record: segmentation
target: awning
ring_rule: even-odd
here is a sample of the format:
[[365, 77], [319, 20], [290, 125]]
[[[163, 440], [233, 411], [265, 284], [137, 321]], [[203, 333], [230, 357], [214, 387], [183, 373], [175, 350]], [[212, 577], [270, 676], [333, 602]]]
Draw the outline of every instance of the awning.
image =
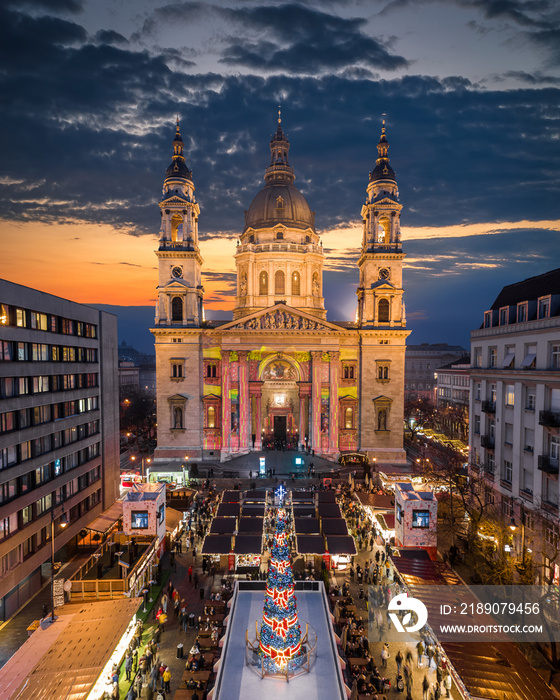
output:
[[294, 518], [299, 517], [309, 517], [307, 516], [315, 517], [316, 513], [315, 507], [313, 506], [294, 504], [293, 509]]
[[528, 353], [523, 360], [521, 364], [522, 369], [523, 368], [528, 368], [532, 366], [536, 359], [536, 354], [534, 353]]
[[315, 499], [315, 492], [309, 491], [291, 491], [292, 503], [297, 502], [314, 503]]
[[244, 503], [252, 502], [259, 503], [266, 503], [267, 497], [267, 491], [263, 489], [261, 490], [249, 490], [244, 493], [243, 499]]
[[349, 534], [347, 524], [345, 518], [325, 518], [320, 521], [323, 535], [338, 535], [345, 536]]
[[330, 555], [340, 555], [342, 554], [353, 555], [357, 554], [354, 538], [348, 535], [347, 536], [329, 535], [327, 538], [327, 548]]
[[296, 535], [297, 550], [299, 554], [322, 555], [325, 553], [324, 540], [323, 535]]
[[237, 523], [237, 519], [232, 517], [214, 517], [211, 523], [210, 533], [217, 534], [233, 534], [236, 529]]
[[174, 532], [179, 525], [183, 519], [183, 513], [172, 508], [166, 507], [166, 532]]
[[229, 490], [223, 492], [222, 497], [222, 503], [234, 503], [240, 501], [241, 492], [237, 490]]
[[378, 521], [384, 530], [395, 530], [395, 516], [394, 511], [390, 513], [378, 513], [376, 517]]
[[318, 499], [319, 503], [335, 503], [336, 501], [335, 491], [319, 491], [318, 494]]
[[204, 554], [217, 554], [224, 555], [229, 554], [232, 548], [232, 538], [230, 535], [214, 534], [208, 534], [204, 540], [201, 553]]
[[235, 538], [234, 550], [235, 554], [246, 554], [258, 556], [262, 551], [262, 537], [255, 535], [240, 535]]
[[372, 507], [381, 510], [389, 510], [394, 508], [394, 495], [378, 494], [370, 494], [366, 492], [357, 492], [355, 493], [362, 505]]
[[265, 506], [256, 504], [248, 504], [243, 503], [242, 509], [242, 513], [241, 513], [243, 517], [264, 517], [265, 511]]
[[515, 356], [515, 352], [508, 352], [503, 361], [501, 367], [504, 368], [509, 368], [512, 363], [514, 360]]
[[112, 525], [122, 517], [123, 513], [123, 505], [122, 501], [115, 501], [115, 503], [106, 510], [87, 526], [88, 529], [101, 533], [105, 533]]
[[294, 520], [295, 533], [300, 534], [320, 534], [319, 522], [317, 518], [309, 517], [305, 517], [301, 518], [297, 517]]

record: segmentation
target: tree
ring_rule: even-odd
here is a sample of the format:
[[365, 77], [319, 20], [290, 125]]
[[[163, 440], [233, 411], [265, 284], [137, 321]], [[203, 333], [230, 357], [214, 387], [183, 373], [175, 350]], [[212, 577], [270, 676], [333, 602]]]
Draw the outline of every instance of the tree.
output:
[[412, 395], [405, 400], [404, 411], [404, 417], [406, 430], [414, 437], [419, 430], [423, 428], [430, 427], [432, 424], [434, 409], [433, 403], [428, 398]]
[[155, 407], [155, 400], [152, 394], [144, 390], [134, 388], [122, 393], [121, 400], [121, 431], [131, 430], [135, 432], [139, 442], [141, 448], [142, 436], [146, 430], [149, 436], [156, 420]]
[[286, 511], [280, 507], [277, 516], [276, 527], [269, 568], [260, 637], [259, 652], [263, 659], [264, 670], [269, 673], [284, 673], [295, 670], [299, 663], [302, 652], [301, 633], [298, 616], [296, 599], [294, 595], [294, 584], [292, 567], [290, 562], [286, 531]]

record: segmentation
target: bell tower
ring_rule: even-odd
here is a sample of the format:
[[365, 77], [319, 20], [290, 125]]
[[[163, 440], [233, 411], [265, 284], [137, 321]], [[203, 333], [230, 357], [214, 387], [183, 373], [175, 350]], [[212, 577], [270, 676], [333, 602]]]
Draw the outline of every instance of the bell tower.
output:
[[377, 146], [378, 154], [375, 167], [370, 174], [365, 203], [362, 208], [363, 234], [361, 253], [358, 263], [360, 275], [359, 286], [357, 290], [358, 302], [358, 314], [357, 321], [360, 328], [405, 328], [406, 324], [402, 284], [402, 262], [404, 258], [401, 245], [400, 216], [402, 206], [399, 202], [399, 196], [395, 173], [389, 162], [388, 154], [389, 144], [386, 134], [385, 120], [383, 120], [381, 135]]
[[201, 268], [203, 260], [200, 254], [198, 239], [198, 218], [200, 211], [194, 195], [195, 189], [191, 172], [187, 166], [183, 155], [184, 145], [177, 118], [176, 132], [173, 142], [173, 152], [172, 161], [166, 171], [162, 199], [159, 203], [161, 211], [161, 225], [159, 237], [159, 247], [156, 253], [158, 258], [159, 274], [158, 295], [155, 319], [155, 326], [174, 326], [199, 327], [203, 320], [203, 290], [201, 278]]

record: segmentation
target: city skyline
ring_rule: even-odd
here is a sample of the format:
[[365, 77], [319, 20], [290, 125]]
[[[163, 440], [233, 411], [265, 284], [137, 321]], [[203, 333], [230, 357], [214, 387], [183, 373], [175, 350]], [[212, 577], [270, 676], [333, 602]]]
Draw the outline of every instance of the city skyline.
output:
[[[235, 280], [233, 253], [243, 226], [243, 214], [260, 188], [279, 102], [298, 185], [314, 211], [326, 254], [324, 294], [330, 320], [353, 319], [356, 307], [357, 262], [361, 233], [360, 213], [370, 170], [374, 168], [382, 115], [386, 113], [391, 163], [396, 170], [403, 210], [404, 285], [410, 343], [445, 341], [464, 345], [502, 286], [556, 268], [559, 255], [558, 184], [559, 12], [553, 3], [434, 2], [226, 3], [126, 3], [67, 0], [9, 1], [2, 10], [2, 88], [8, 106], [3, 110], [0, 221], [3, 249], [0, 277], [84, 303], [116, 306], [152, 307], [157, 281], [155, 251], [159, 224], [157, 202], [171, 153], [175, 116], [179, 113], [188, 167], [192, 168], [198, 202], [207, 315], [224, 317], [233, 304]], [[144, 329], [140, 349], [151, 341]]]

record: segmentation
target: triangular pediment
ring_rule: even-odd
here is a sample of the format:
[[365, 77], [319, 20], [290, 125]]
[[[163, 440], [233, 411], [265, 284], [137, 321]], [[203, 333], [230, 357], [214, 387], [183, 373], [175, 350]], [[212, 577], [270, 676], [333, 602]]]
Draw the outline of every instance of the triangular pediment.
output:
[[237, 319], [221, 326], [219, 331], [228, 330], [264, 330], [269, 331], [278, 330], [284, 332], [292, 330], [297, 331], [303, 331], [307, 330], [314, 331], [320, 330], [340, 332], [341, 327], [323, 320], [282, 303], [274, 305]]
[[392, 290], [396, 289], [395, 285], [390, 282], [386, 280], [379, 280], [371, 284], [371, 289], [375, 289], [384, 290], [382, 289]]
[[175, 289], [178, 291], [184, 291], [185, 288], [189, 288], [188, 283], [184, 280], [177, 279], [173, 279], [163, 285], [159, 285], [158, 289], [164, 289], [171, 290]]

